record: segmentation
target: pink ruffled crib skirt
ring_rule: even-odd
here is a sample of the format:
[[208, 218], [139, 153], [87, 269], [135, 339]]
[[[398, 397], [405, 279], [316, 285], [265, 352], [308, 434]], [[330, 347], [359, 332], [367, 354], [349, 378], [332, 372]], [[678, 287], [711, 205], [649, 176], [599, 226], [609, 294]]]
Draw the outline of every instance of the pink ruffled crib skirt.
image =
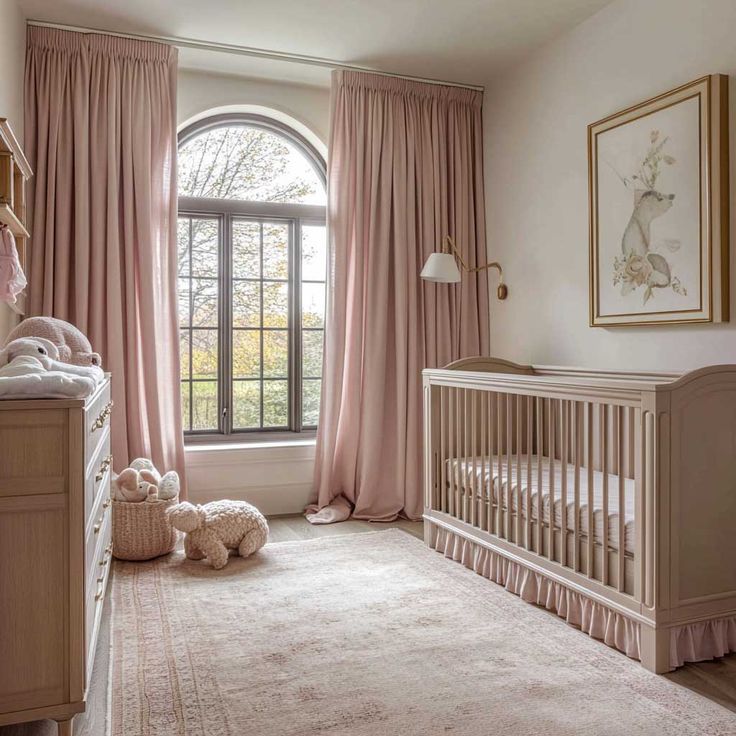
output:
[[[521, 597], [524, 601], [543, 606], [591, 636], [635, 659], [640, 659], [640, 625], [623, 615], [531, 570], [460, 535], [430, 524], [429, 529], [429, 546]], [[687, 662], [708, 660], [736, 651], [736, 617], [672, 627], [670, 641], [670, 665], [673, 669]]]

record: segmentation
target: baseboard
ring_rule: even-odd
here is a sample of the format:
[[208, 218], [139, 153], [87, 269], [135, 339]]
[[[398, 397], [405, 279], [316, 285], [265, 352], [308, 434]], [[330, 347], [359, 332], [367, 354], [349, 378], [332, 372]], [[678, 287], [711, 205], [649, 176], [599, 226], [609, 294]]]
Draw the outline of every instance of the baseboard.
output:
[[189, 502], [201, 504], [223, 499], [242, 500], [255, 505], [264, 515], [285, 515], [302, 513], [309, 500], [311, 489], [311, 481], [278, 485], [260, 486], [242, 486], [235, 488], [209, 488], [189, 489]]

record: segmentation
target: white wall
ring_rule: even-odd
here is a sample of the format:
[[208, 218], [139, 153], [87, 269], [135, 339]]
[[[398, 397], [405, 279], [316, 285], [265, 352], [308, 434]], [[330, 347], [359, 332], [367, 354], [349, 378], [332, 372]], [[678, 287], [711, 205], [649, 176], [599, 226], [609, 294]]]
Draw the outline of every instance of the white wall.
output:
[[[0, 85], [0, 116], [8, 119], [21, 144], [23, 140], [23, 87], [26, 34], [25, 29], [25, 20], [15, 0], [0, 0], [0, 29], [2, 29], [2, 39], [0, 43], [0, 70], [2, 70], [2, 81]], [[18, 317], [5, 303], [0, 303], [0, 343], [4, 340], [7, 333], [18, 321]]]
[[[314, 441], [301, 442], [286, 447], [277, 443], [260, 443], [254, 446], [210, 445], [205, 447], [193, 445], [187, 448], [186, 461], [190, 500], [198, 504], [222, 498], [229, 498], [250, 501], [266, 514], [301, 513], [308, 500], [311, 488], [314, 460]], [[181, 70], [178, 80], [178, 119], [180, 127], [210, 111], [241, 107], [264, 108], [284, 114], [305, 128], [299, 128], [321, 152], [325, 153], [329, 123], [329, 89]]]
[[190, 122], [208, 111], [220, 108], [243, 106], [258, 106], [284, 113], [306, 127], [326, 148], [329, 123], [329, 88], [316, 87], [185, 70], [181, 70], [178, 77], [178, 120], [180, 125]]
[[[586, 126], [606, 115], [704, 75], [719, 72], [731, 75], [731, 131], [736, 121], [736, 2], [732, 0], [618, 0], [567, 34], [539, 50], [487, 86], [484, 111], [485, 165], [489, 252], [502, 263], [511, 294], [506, 302], [491, 301], [491, 346], [494, 355], [523, 362], [584, 366], [674, 369], [736, 361], [736, 306], [732, 306], [733, 323], [718, 325], [594, 329], [588, 326], [588, 198]], [[731, 302], [736, 304], [736, 258], [732, 255]], [[736, 139], [731, 138], [732, 195], [736, 170]], [[736, 207], [732, 207], [732, 232], [736, 231]]]

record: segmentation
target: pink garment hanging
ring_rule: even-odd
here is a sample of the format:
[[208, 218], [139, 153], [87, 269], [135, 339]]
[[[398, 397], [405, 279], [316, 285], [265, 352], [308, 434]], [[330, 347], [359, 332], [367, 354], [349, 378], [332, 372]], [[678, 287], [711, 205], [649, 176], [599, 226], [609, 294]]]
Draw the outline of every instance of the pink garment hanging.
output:
[[27, 283], [20, 261], [13, 234], [6, 225], [1, 225], [0, 230], [0, 300], [12, 304], [16, 302], [18, 294], [22, 292]]

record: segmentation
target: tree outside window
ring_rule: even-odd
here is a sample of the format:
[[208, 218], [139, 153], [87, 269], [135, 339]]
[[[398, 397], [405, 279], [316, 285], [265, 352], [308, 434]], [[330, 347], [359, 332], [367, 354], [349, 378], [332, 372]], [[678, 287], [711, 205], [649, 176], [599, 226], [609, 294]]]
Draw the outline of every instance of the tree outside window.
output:
[[179, 197], [178, 246], [182, 400], [185, 431], [191, 435], [230, 435], [278, 430], [296, 432], [315, 428], [318, 420], [321, 384], [327, 260], [326, 253], [324, 164], [316, 152], [294, 132], [259, 118], [243, 117], [207, 120], [182, 134], [179, 150]]

